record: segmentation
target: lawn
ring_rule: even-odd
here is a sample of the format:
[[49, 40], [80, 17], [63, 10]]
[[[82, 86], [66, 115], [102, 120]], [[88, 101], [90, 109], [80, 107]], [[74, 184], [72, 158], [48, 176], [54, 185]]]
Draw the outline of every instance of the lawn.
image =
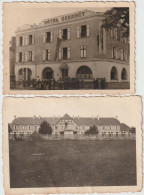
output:
[[[136, 145], [135, 141], [129, 140], [116, 140], [118, 141], [108, 140], [96, 140], [94, 141], [91, 140], [87, 141], [55, 141], [33, 142], [24, 141], [18, 142], [14, 141], [10, 141], [9, 145], [10, 151], [10, 184], [11, 188], [38, 187], [53, 187], [88, 186], [117, 186], [136, 185]], [[45, 155], [32, 155], [32, 154], [41, 153]]]

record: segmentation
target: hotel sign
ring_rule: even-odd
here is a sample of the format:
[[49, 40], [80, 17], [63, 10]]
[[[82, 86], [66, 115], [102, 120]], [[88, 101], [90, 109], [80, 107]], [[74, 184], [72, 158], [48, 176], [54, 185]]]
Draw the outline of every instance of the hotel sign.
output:
[[69, 14], [62, 16], [49, 19], [44, 21], [45, 26], [47, 24], [54, 24], [66, 21], [73, 19], [81, 18], [81, 17], [85, 16], [86, 11], [85, 13], [85, 11], [81, 11], [76, 13], [70, 14]]

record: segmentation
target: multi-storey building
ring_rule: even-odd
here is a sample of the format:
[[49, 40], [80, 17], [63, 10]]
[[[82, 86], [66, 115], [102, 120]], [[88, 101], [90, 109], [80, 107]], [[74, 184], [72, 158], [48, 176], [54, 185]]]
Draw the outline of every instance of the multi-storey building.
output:
[[11, 126], [12, 131], [11, 134], [31, 134], [35, 131], [38, 131], [42, 122], [46, 120], [48, 124], [49, 123], [52, 128], [52, 134], [56, 135], [65, 134], [63, 135], [83, 134], [93, 126], [96, 126], [98, 130], [100, 135], [104, 136], [109, 135], [111, 136], [116, 135], [125, 135], [130, 133], [130, 126], [129, 128], [126, 124], [120, 123], [120, 121], [116, 118], [100, 118], [99, 116], [95, 117], [71, 117], [67, 114], [66, 114], [62, 117], [54, 117], [56, 116], [50, 117], [35, 117], [37, 116], [31, 117], [20, 117], [16, 118], [12, 121]]
[[106, 30], [102, 27], [102, 24], [104, 17], [103, 13], [86, 10], [81, 11], [53, 18], [47, 19], [38, 24], [26, 25], [16, 30], [16, 56], [15, 71], [16, 81], [35, 79], [40, 80], [53, 78], [56, 80], [68, 78], [76, 78], [83, 81], [90, 82], [97, 79], [100, 84], [103, 78], [106, 82], [107, 88], [129, 88], [130, 75], [129, 58], [129, 45], [128, 38], [123, 37], [123, 33], [117, 28]]

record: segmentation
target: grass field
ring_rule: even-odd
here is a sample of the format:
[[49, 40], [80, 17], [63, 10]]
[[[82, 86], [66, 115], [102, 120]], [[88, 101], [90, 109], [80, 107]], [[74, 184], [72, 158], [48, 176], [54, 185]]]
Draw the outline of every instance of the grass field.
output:
[[[103, 141], [97, 140], [95, 141], [56, 141], [34, 142], [18, 142], [10, 141], [10, 184], [11, 188], [32, 187], [48, 187], [85, 186], [115, 186], [136, 185], [136, 146], [135, 141], [118, 140], [116, 141]], [[41, 156], [32, 155], [38, 153], [45, 153]]]

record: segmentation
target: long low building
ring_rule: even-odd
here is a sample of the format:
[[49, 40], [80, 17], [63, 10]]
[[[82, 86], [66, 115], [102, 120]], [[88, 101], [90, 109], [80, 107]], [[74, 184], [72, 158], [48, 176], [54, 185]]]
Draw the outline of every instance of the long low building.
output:
[[108, 136], [119, 135], [126, 135], [130, 134], [130, 127], [129, 127], [125, 124], [120, 122], [117, 118], [102, 118], [98, 116], [96, 117], [71, 117], [67, 114], [66, 114], [62, 117], [54, 117], [56, 116], [50, 117], [35, 117], [37, 116], [31, 117], [20, 117], [16, 118], [12, 121], [11, 126], [12, 131], [11, 134], [31, 134], [35, 131], [39, 131], [40, 126], [43, 121], [47, 121], [47, 123], [49, 123], [52, 128], [52, 134], [56, 135], [65, 134], [63, 135], [81, 134], [85, 134], [86, 131], [90, 129], [90, 127], [95, 126], [97, 127], [99, 133], [103, 136], [110, 135]]
[[129, 88], [130, 79], [129, 56], [129, 38], [123, 36], [123, 32], [118, 28], [114, 28], [107, 30], [102, 27], [104, 17], [104, 13], [91, 11], [92, 10], [84, 10], [77, 12], [44, 20], [38, 24], [26, 25], [18, 28], [16, 32], [16, 55], [15, 72], [16, 82], [29, 81], [34, 79], [39, 80], [55, 79], [57, 81], [60, 79], [64, 79], [68, 78], [77, 79], [87, 84], [82, 87], [92, 88], [92, 84], [96, 79], [99, 83], [98, 88], [101, 88], [103, 80], [106, 84], [106, 88]]

